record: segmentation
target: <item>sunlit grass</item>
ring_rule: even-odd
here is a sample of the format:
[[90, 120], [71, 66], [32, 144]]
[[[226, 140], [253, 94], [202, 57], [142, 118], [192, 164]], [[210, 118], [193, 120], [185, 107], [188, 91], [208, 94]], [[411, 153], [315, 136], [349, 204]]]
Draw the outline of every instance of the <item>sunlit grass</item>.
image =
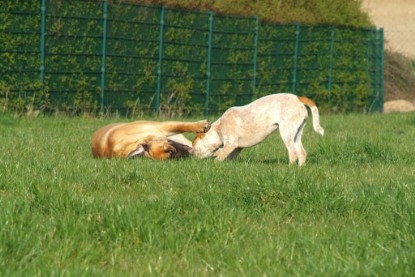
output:
[[327, 133], [322, 138], [312, 131], [310, 121], [302, 139], [309, 156], [305, 167], [289, 166], [287, 154], [278, 135], [273, 135], [261, 144], [243, 151], [237, 160], [223, 163], [195, 158], [161, 162], [142, 159], [128, 160], [97, 160], [92, 158], [89, 146], [90, 135], [98, 128], [115, 120], [70, 118], [19, 118], [2, 114], [0, 120], [0, 275], [39, 275], [100, 276], [104, 275], [209, 276], [282, 276], [379, 275], [410, 276], [415, 273], [415, 173], [414, 160], [415, 114], [322, 116], [321, 123]]

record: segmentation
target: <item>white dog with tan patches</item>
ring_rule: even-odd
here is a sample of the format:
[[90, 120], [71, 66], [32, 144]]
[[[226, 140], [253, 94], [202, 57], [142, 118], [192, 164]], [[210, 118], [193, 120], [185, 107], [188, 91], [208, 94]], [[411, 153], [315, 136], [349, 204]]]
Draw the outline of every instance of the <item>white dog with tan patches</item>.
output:
[[211, 126], [210, 130], [205, 133], [199, 133], [195, 138], [193, 142], [193, 155], [202, 158], [214, 156], [217, 160], [222, 160], [235, 158], [239, 154], [243, 148], [251, 147], [261, 142], [274, 131], [278, 129], [288, 152], [290, 165], [298, 161], [299, 167], [305, 163], [307, 154], [302, 144], [301, 138], [308, 114], [305, 104], [309, 107], [311, 111], [313, 119], [313, 127], [316, 132], [323, 136], [325, 131], [320, 125], [318, 108], [312, 100], [306, 97], [299, 97], [295, 95], [287, 93], [281, 93], [279, 94], [274, 94], [263, 97], [247, 105], [239, 107], [231, 107], [216, 121]]

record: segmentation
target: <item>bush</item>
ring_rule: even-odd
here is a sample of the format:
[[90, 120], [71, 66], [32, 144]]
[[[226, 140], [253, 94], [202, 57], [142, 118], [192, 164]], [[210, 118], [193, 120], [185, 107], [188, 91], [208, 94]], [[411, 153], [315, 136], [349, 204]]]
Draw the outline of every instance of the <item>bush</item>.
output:
[[[1, 56], [0, 73], [2, 77], [2, 103], [20, 111], [30, 103], [35, 103], [50, 111], [63, 111], [70, 114], [95, 113], [104, 109], [130, 114], [157, 113], [164, 116], [188, 116], [222, 112], [230, 106], [245, 104], [260, 96], [272, 93], [289, 92], [312, 97], [322, 108], [323, 112], [364, 112], [380, 109], [382, 98], [377, 98], [381, 84], [381, 67], [379, 31], [373, 29], [325, 26], [307, 26], [299, 24], [272, 24], [259, 21], [257, 17], [233, 17], [171, 9], [154, 6], [128, 5], [111, 2], [108, 7], [107, 24], [103, 25], [104, 12], [101, 1], [47, 1], [46, 18], [45, 49], [39, 48], [39, 8], [34, 1], [22, 2], [31, 4], [21, 5], [19, 1], [0, 5], [7, 6], [0, 17], [6, 23], [0, 30], [0, 41], [4, 46]], [[309, 4], [300, 1], [297, 12]], [[33, 100], [40, 96], [46, 104]], [[41, 66], [45, 67], [44, 75], [39, 74]], [[218, 5], [226, 2], [215, 2], [214, 9], [218, 9]], [[44, 62], [39, 58], [45, 50]], [[317, 1], [321, 11], [323, 6]]]

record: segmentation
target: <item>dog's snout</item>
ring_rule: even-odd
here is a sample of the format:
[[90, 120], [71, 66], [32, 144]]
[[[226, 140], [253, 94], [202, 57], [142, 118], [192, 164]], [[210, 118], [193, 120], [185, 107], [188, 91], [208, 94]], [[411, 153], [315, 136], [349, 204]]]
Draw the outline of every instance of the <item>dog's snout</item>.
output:
[[186, 157], [190, 156], [192, 151], [192, 147], [185, 145], [172, 140], [168, 140], [169, 143], [174, 150], [174, 151], [171, 152], [170, 157], [171, 158], [179, 158]]

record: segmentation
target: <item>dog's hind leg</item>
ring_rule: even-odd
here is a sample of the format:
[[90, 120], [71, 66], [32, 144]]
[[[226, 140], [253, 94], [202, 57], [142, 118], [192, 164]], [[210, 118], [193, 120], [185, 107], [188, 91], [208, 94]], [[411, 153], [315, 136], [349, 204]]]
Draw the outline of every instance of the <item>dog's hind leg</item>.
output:
[[279, 129], [281, 137], [288, 151], [289, 159], [290, 164], [296, 163], [298, 160], [298, 165], [301, 166], [305, 163], [306, 157], [307, 155], [305, 149], [304, 149], [301, 141], [304, 127], [306, 123], [306, 119], [301, 119], [297, 117], [292, 119], [288, 124], [280, 124]]
[[300, 126], [295, 137], [294, 142], [294, 147], [296, 154], [298, 158], [298, 165], [301, 166], [305, 163], [307, 155], [307, 154], [302, 144], [302, 136], [305, 124], [305, 120]]
[[280, 132], [281, 137], [288, 151], [289, 161], [290, 165], [296, 162], [298, 158], [297, 151], [296, 152], [294, 137], [295, 139], [295, 133], [286, 126], [280, 126], [279, 130]]

